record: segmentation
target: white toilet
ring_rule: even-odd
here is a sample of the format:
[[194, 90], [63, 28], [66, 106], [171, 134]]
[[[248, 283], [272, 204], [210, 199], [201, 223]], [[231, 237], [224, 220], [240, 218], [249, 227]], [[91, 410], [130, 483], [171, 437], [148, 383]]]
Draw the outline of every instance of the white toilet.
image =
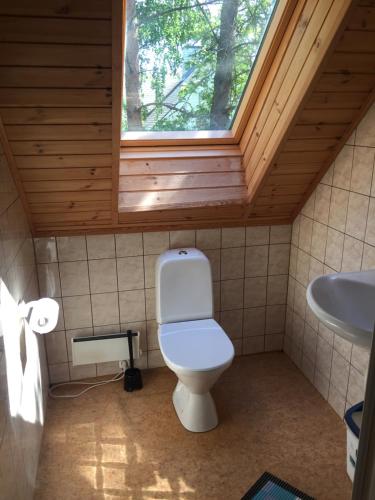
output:
[[213, 318], [213, 298], [211, 270], [209, 260], [202, 252], [194, 248], [167, 251], [159, 256], [156, 265], [156, 314], [158, 325], [158, 338], [161, 352], [166, 364], [177, 376], [179, 380], [173, 394], [174, 407], [183, 426], [191, 432], [204, 432], [212, 429], [218, 425], [217, 413], [213, 399], [209, 391], [224, 370], [230, 366], [234, 356], [233, 344], [220, 326]]

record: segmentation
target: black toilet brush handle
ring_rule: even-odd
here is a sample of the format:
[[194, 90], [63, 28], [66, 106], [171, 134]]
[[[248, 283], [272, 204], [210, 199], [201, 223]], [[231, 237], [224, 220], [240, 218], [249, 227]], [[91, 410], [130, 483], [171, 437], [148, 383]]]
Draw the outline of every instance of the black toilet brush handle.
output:
[[131, 330], [127, 330], [128, 346], [129, 350], [129, 354], [130, 368], [134, 368], [133, 349], [132, 340], [133, 336], [133, 332]]

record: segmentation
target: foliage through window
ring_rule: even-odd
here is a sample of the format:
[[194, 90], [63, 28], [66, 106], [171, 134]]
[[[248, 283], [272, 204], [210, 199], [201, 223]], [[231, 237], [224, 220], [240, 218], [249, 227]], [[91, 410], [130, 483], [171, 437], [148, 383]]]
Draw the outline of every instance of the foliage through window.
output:
[[126, 0], [125, 72], [122, 123], [122, 131], [183, 131], [226, 130], [230, 129], [268, 26], [277, 0]]

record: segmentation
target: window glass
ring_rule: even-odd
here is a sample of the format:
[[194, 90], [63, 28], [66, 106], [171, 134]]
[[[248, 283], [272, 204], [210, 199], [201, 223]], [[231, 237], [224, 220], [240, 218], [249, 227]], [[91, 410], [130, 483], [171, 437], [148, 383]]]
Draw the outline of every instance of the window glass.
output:
[[276, 0], [126, 0], [125, 69], [122, 121], [122, 131], [184, 131], [229, 130], [235, 115], [275, 7]]

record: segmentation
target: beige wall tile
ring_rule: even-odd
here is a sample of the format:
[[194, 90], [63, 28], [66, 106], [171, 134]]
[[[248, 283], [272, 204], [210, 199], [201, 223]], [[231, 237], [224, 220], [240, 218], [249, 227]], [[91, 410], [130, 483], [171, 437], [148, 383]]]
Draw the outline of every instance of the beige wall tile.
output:
[[243, 309], [239, 309], [235, 310], [221, 311], [220, 324], [224, 330], [231, 339], [237, 339], [242, 338], [243, 320]]
[[353, 160], [353, 152], [354, 150], [353, 146], [345, 145], [337, 157], [334, 164], [333, 181], [333, 186], [338, 188], [347, 189], [347, 191], [350, 187], [351, 176]]
[[321, 275], [323, 275], [323, 263], [311, 256], [310, 260], [309, 277], [309, 281], [311, 281], [317, 277]]
[[119, 322], [114, 324], [110, 324], [94, 326], [93, 328], [93, 332], [94, 336], [102, 335], [106, 335], [118, 333], [121, 331]]
[[318, 333], [319, 337], [320, 337], [324, 340], [331, 346], [333, 346], [334, 342], [334, 336], [335, 336], [334, 332], [321, 322], [319, 322]]
[[65, 324], [66, 329], [74, 329], [78, 328], [91, 327], [92, 323], [91, 300], [90, 295], [81, 295], [83, 296], [65, 297], [63, 299], [63, 305]]
[[196, 242], [197, 248], [202, 249], [216, 249], [221, 247], [221, 229], [201, 229], [196, 231]]
[[349, 196], [348, 210], [347, 217], [346, 229], [346, 233], [358, 239], [364, 239], [369, 205], [369, 198], [366, 196], [358, 194], [351, 192]]
[[266, 334], [270, 334], [283, 333], [285, 328], [286, 305], [272, 305], [266, 307], [266, 331], [265, 329]]
[[324, 184], [331, 186], [332, 186], [333, 181], [334, 163], [332, 163], [328, 170], [326, 172], [321, 180], [321, 183]]
[[281, 244], [279, 245], [270, 245], [269, 251], [268, 272], [269, 275], [274, 274], [288, 274], [289, 266], [289, 262], [290, 244]]
[[145, 289], [146, 310], [146, 317], [148, 320], [157, 318], [156, 317], [156, 313], [155, 292], [155, 288], [151, 288], [149, 289]]
[[262, 276], [267, 276], [268, 266], [268, 259], [269, 245], [260, 245], [258, 246], [251, 246], [246, 248], [245, 267], [245, 276], [249, 277]]
[[351, 363], [362, 375], [366, 376], [368, 368], [369, 362], [369, 357], [370, 353], [368, 349], [361, 348], [360, 346], [354, 345], [353, 346], [352, 350]]
[[97, 367], [97, 376], [115, 375], [116, 374], [120, 372], [119, 363], [120, 362], [103, 362], [105, 363], [100, 363], [96, 365]]
[[332, 192], [329, 215], [329, 226], [344, 233], [346, 224], [347, 212], [349, 197], [349, 191], [344, 190], [336, 188], [332, 188]]
[[158, 332], [158, 326], [156, 322], [157, 321], [151, 320], [147, 321], [146, 325], [147, 331], [147, 349], [150, 350], [155, 350], [159, 349]]
[[165, 363], [161, 353], [159, 350], [153, 350], [148, 352], [148, 368], [155, 368], [165, 366]]
[[143, 239], [144, 253], [145, 255], [156, 254], [161, 254], [169, 248], [169, 232], [165, 231], [166, 232], [149, 232], [143, 233]]
[[195, 230], [181, 230], [177, 231], [170, 231], [170, 248], [174, 249], [175, 248], [186, 248], [195, 247], [196, 236], [195, 235]]
[[92, 307], [93, 323], [94, 326], [109, 325], [116, 323], [119, 323], [119, 300], [117, 291], [112, 293], [91, 294]]
[[288, 243], [288, 245], [291, 241], [292, 230], [292, 226], [290, 225], [281, 225], [279, 226], [271, 226], [270, 229], [270, 242], [271, 244]]
[[132, 233], [128, 234], [115, 234], [116, 252], [116, 257], [122, 257], [143, 255], [143, 242], [142, 233]]
[[87, 245], [88, 259], [94, 259], [115, 258], [115, 240], [113, 234], [109, 234], [107, 235], [90, 235], [86, 237]]
[[349, 138], [347, 139], [346, 144], [349, 145], [355, 145], [356, 130], [354, 130]]
[[57, 263], [52, 263], [50, 264], [38, 264], [37, 268], [38, 270], [38, 277], [40, 293], [42, 297], [51, 297], [53, 298], [61, 296], [61, 291], [59, 269]]
[[266, 309], [263, 305], [262, 307], [255, 307], [244, 309], [243, 334], [244, 337], [264, 335], [265, 331], [265, 327]]
[[362, 263], [362, 270], [366, 270], [375, 269], [375, 247], [369, 245], [365, 243], [364, 246], [363, 256]]
[[304, 374], [313, 385], [314, 382], [314, 376], [315, 368], [314, 364], [307, 356], [303, 355], [302, 360], [302, 370]]
[[244, 283], [243, 279], [236, 279], [232, 280], [221, 281], [221, 310], [237, 309], [242, 308], [244, 303], [243, 294]]
[[343, 358], [350, 362], [352, 350], [352, 344], [346, 340], [339, 336], [335, 334], [334, 337], [334, 350], [336, 350]]
[[265, 350], [266, 352], [275, 351], [282, 351], [283, 349], [283, 345], [284, 335], [282, 334], [270, 334], [265, 336]]
[[239, 248], [227, 248], [221, 250], [221, 279], [225, 280], [230, 279], [242, 278], [244, 275], [245, 248], [245, 247]]
[[270, 226], [258, 226], [254, 227], [246, 227], [246, 246], [259, 245], [265, 245], [269, 243], [270, 235]]
[[118, 288], [120, 290], [124, 290], [143, 289], [145, 286], [144, 265], [143, 256], [133, 256], [131, 257], [117, 258], [117, 266]]
[[145, 320], [145, 295], [144, 290], [134, 290], [130, 291], [125, 291], [119, 292], [120, 314], [120, 319], [121, 323], [137, 322]]
[[57, 237], [57, 244], [58, 256], [59, 262], [70, 261], [87, 260], [86, 241], [84, 236], [69, 236], [65, 237]]
[[307, 305], [306, 296], [306, 289], [303, 285], [298, 282], [296, 282], [295, 287], [294, 300], [293, 309], [298, 313], [301, 318], [305, 318], [306, 309]]
[[350, 365], [348, 361], [346, 360], [339, 354], [333, 349], [332, 363], [331, 376], [331, 383], [335, 386], [336, 390], [340, 393], [342, 397], [346, 398], [347, 390], [348, 386]]
[[212, 277], [213, 281], [219, 281], [221, 276], [221, 250], [219, 249], [206, 249], [208, 250], [204, 250], [204, 254], [206, 255], [210, 262], [211, 268]]
[[145, 254], [144, 259], [144, 263], [145, 283], [145, 287], [148, 288], [154, 288], [155, 286], [155, 266], [158, 256], [159, 255], [150, 255], [146, 256]]
[[328, 380], [330, 379], [332, 359], [333, 348], [330, 344], [320, 337], [318, 335], [318, 339], [316, 355], [316, 367]]
[[296, 344], [300, 345], [302, 347], [303, 343], [304, 333], [304, 322], [303, 318], [298, 315], [297, 313], [293, 313], [293, 317], [292, 332], [293, 343]]
[[61, 284], [62, 296], [84, 295], [89, 293], [90, 289], [89, 285], [88, 270], [87, 261], [76, 261], [74, 262], [63, 262], [59, 264]]
[[315, 190], [310, 197], [308, 199], [302, 208], [300, 213], [303, 215], [312, 219], [314, 217], [315, 201], [315, 195], [316, 197]]
[[374, 156], [375, 152], [374, 148], [358, 147], [358, 146], [354, 148], [354, 154], [352, 176], [350, 189], [352, 191], [366, 195], [370, 195], [374, 164]]
[[45, 237], [43, 238], [34, 238], [35, 255], [37, 263], [48, 263], [57, 262], [57, 254], [56, 241], [55, 237]]
[[292, 344], [291, 357], [292, 359], [297, 366], [301, 369], [302, 369], [302, 350], [301, 346], [295, 343]]
[[314, 385], [320, 393], [325, 399], [328, 399], [329, 385], [329, 379], [324, 376], [318, 369], [315, 370], [314, 381]]
[[375, 198], [370, 198], [367, 223], [365, 238], [365, 241], [370, 244], [375, 246]]
[[63, 363], [61, 364], [49, 365], [49, 374], [50, 382], [53, 384], [64, 382], [70, 380], [69, 370], [69, 366], [68, 363]]
[[325, 263], [336, 271], [340, 271], [341, 269], [343, 251], [344, 239], [344, 234], [331, 228], [328, 228], [327, 237], [327, 241], [325, 259]]
[[319, 323], [317, 318], [308, 306], [307, 305], [306, 311], [306, 315], [305, 320], [306, 318], [306, 323], [309, 325], [316, 331], [318, 330], [318, 323]]
[[280, 305], [286, 303], [287, 290], [288, 276], [286, 275], [281, 275], [279, 276], [269, 276], [267, 284], [267, 305]]
[[56, 331], [51, 334], [46, 335], [45, 339], [46, 345], [46, 350], [49, 364], [63, 363], [68, 361], [67, 354], [66, 340], [65, 335], [65, 331]]
[[288, 284], [287, 303], [290, 307], [293, 307], [294, 301], [295, 292], [296, 280], [289, 275]]
[[262, 306], [266, 304], [267, 300], [267, 277], [255, 277], [253, 278], [246, 278], [245, 280], [244, 301], [244, 305], [246, 308], [251, 307]]
[[214, 311], [216, 312], [220, 311], [221, 307], [221, 283], [219, 282], [213, 282], [213, 293], [214, 307]]
[[221, 234], [221, 248], [240, 247], [245, 246], [245, 227], [235, 227], [233, 228], [223, 228]]
[[329, 209], [331, 196], [331, 192], [332, 188], [323, 184], [319, 184], [316, 189], [316, 195], [314, 213], [314, 220], [315, 220], [323, 224], [328, 224]]
[[342, 272], [350, 272], [359, 271], [361, 268], [363, 249], [363, 242], [349, 236], [345, 235], [342, 265]]
[[243, 354], [253, 354], [257, 353], [264, 352], [265, 348], [265, 337], [263, 336], [255, 336], [253, 337], [248, 337], [243, 339], [243, 344], [242, 351], [243, 349]]
[[289, 271], [289, 275], [293, 277], [294, 279], [296, 276], [297, 268], [297, 264], [298, 248], [293, 245], [291, 245], [290, 252], [290, 258]]
[[309, 254], [306, 253], [301, 250], [298, 250], [297, 257], [296, 279], [302, 284], [306, 287], [308, 285], [310, 265], [310, 258]]
[[85, 379], [89, 378], [96, 377], [96, 365], [94, 364], [73, 366], [73, 364], [69, 362], [69, 368], [70, 378], [72, 381]]
[[305, 326], [303, 340], [303, 352], [315, 365], [318, 338], [318, 335], [314, 329], [306, 323]]
[[299, 243], [299, 237], [300, 223], [301, 215], [298, 215], [295, 219], [292, 225], [292, 232], [291, 239], [291, 243], [297, 247], [298, 247]]
[[311, 248], [312, 231], [313, 221], [313, 220], [309, 218], [302, 215], [300, 220], [299, 241], [299, 248], [306, 252], [310, 252]]
[[116, 291], [118, 287], [117, 282], [116, 263], [116, 259], [100, 259], [96, 260], [89, 260], [89, 267], [90, 287], [91, 293], [100, 293]]
[[343, 418], [345, 410], [345, 399], [335, 388], [332, 384], [331, 384], [329, 388], [328, 401], [329, 403], [336, 412], [341, 419]]
[[312, 234], [311, 251], [311, 255], [320, 261], [324, 262], [325, 253], [327, 240], [327, 233], [328, 229], [327, 226], [318, 222], [314, 221], [313, 225]]
[[357, 369], [352, 366], [350, 366], [349, 380], [347, 397], [347, 401], [351, 404], [356, 404], [364, 399], [365, 383], [365, 378]]

